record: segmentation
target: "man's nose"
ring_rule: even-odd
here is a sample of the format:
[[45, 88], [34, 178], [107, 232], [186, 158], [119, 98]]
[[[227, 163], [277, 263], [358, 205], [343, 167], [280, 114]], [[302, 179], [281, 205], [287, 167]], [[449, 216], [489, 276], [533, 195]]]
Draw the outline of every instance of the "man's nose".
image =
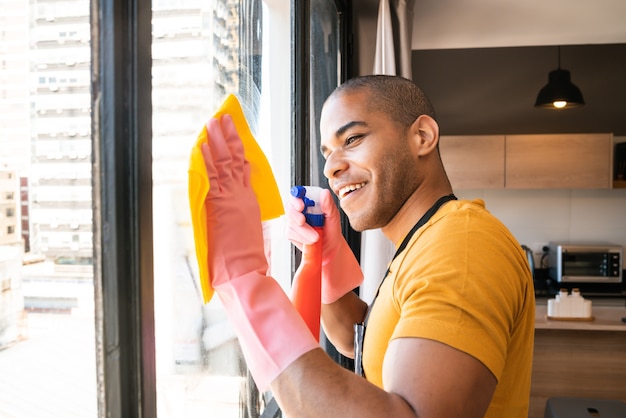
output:
[[340, 151], [336, 150], [329, 154], [326, 159], [323, 172], [326, 178], [330, 180], [338, 176], [342, 172], [346, 170], [348, 164], [344, 157]]

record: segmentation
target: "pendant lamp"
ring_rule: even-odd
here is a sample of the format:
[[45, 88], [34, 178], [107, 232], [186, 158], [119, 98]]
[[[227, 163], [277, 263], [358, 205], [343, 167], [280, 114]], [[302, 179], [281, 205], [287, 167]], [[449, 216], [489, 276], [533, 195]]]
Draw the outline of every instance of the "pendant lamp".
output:
[[560, 47], [558, 47], [558, 68], [550, 72], [548, 78], [548, 84], [541, 89], [536, 100], [535, 107], [543, 108], [560, 109], [582, 106], [585, 104], [582, 94], [579, 88], [571, 82], [570, 71], [566, 70], [560, 68]]

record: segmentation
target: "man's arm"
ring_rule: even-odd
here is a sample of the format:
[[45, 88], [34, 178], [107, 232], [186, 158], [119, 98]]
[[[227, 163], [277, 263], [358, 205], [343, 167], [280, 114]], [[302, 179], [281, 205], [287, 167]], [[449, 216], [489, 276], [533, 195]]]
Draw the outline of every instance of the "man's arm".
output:
[[416, 338], [402, 338], [391, 341], [384, 360], [384, 391], [360, 377], [338, 366], [320, 349], [309, 351], [288, 366], [271, 384], [271, 388], [283, 412], [288, 416], [307, 418], [336, 417], [356, 417], [363, 418], [374, 417], [415, 418], [484, 417], [497, 383], [495, 378], [481, 362], [465, 353], [444, 344], [431, 340]]
[[[211, 119], [206, 126], [211, 141], [201, 145], [210, 184], [205, 203], [209, 253], [207, 261], [212, 285], [237, 333], [241, 347], [257, 385], [264, 391], [270, 385], [284, 412], [295, 417], [355, 416], [360, 417], [415, 417], [418, 412], [420, 417], [481, 416], [485, 412], [497, 381], [482, 364], [470, 356], [433, 341], [405, 338], [392, 341], [385, 356], [383, 370], [385, 390], [380, 389], [333, 362], [322, 350], [278, 283], [266, 275], [267, 265], [264, 254], [259, 208], [249, 181], [250, 167], [245, 159], [243, 146], [230, 116], [225, 115], [220, 119]], [[328, 285], [340, 300], [354, 287], [351, 283], [333, 287], [334, 283]], [[328, 277], [351, 278], [356, 276], [330, 273]], [[248, 236], [247, 245], [241, 245], [240, 236]], [[341, 269], [343, 263], [336, 263], [333, 271]], [[331, 304], [338, 299], [328, 298], [325, 302]], [[348, 302], [357, 301], [348, 295]], [[354, 264], [354, 257], [348, 259]]]
[[368, 307], [366, 303], [359, 298], [354, 292], [349, 292], [333, 303], [327, 304], [322, 304], [322, 314], [321, 321], [325, 332], [329, 339], [338, 351], [343, 355], [350, 358], [354, 358], [354, 330], [353, 325], [364, 321]]

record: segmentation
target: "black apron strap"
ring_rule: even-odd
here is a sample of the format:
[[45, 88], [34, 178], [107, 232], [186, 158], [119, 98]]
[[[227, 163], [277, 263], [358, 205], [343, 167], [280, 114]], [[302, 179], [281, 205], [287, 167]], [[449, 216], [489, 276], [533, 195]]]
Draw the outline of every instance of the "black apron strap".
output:
[[404, 239], [391, 260], [388, 265], [389, 266], [384, 276], [379, 285], [375, 296], [372, 302], [369, 306], [367, 312], [364, 322], [360, 324], [354, 324], [354, 344], [355, 362], [354, 360], [355, 373], [361, 376], [365, 376], [362, 365], [362, 358], [363, 344], [365, 332], [371, 311], [380, 291], [382, 285], [390, 271], [390, 266], [398, 255], [403, 252], [406, 247], [417, 230], [429, 221], [442, 205], [451, 200], [457, 200], [457, 197], [453, 194], [440, 197], [433, 205], [418, 221], [413, 227]]

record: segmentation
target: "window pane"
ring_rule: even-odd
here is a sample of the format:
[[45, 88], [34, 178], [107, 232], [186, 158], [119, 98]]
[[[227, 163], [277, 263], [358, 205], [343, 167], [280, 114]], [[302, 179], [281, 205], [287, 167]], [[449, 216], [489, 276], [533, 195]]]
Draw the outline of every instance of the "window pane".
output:
[[[216, 295], [208, 305], [203, 305], [189, 209], [187, 184], [190, 153], [203, 127], [230, 92], [238, 97], [252, 131], [273, 167], [280, 188], [288, 195], [290, 174], [289, 124], [290, 120], [289, 97], [289, 1], [270, 8], [260, 0], [217, 0], [209, 2], [192, 0], [153, 1], [153, 131], [154, 267], [158, 417], [257, 417], [259, 412], [258, 394], [247, 386], [246, 367], [233, 331]], [[266, 224], [265, 230], [272, 247], [272, 264], [278, 280], [286, 285], [290, 282], [290, 252], [280, 220]], [[274, 72], [269, 70], [271, 65], [278, 67]], [[268, 42], [270, 35], [278, 41]]]
[[324, 162], [320, 151], [320, 144], [319, 125], [323, 103], [330, 94], [340, 84], [340, 27], [339, 14], [334, 1], [330, 0], [311, 0], [311, 28], [310, 55], [316, 58], [311, 60], [310, 75], [311, 108], [312, 112], [310, 131], [311, 145], [310, 151], [311, 175], [313, 181], [323, 187], [328, 187], [327, 179], [323, 175]]
[[97, 417], [93, 275], [92, 258], [92, 217], [91, 186], [89, 0], [62, 1], [3, 1], [0, 11], [0, 162], [0, 371], [0, 416], [14, 417], [40, 416]]

